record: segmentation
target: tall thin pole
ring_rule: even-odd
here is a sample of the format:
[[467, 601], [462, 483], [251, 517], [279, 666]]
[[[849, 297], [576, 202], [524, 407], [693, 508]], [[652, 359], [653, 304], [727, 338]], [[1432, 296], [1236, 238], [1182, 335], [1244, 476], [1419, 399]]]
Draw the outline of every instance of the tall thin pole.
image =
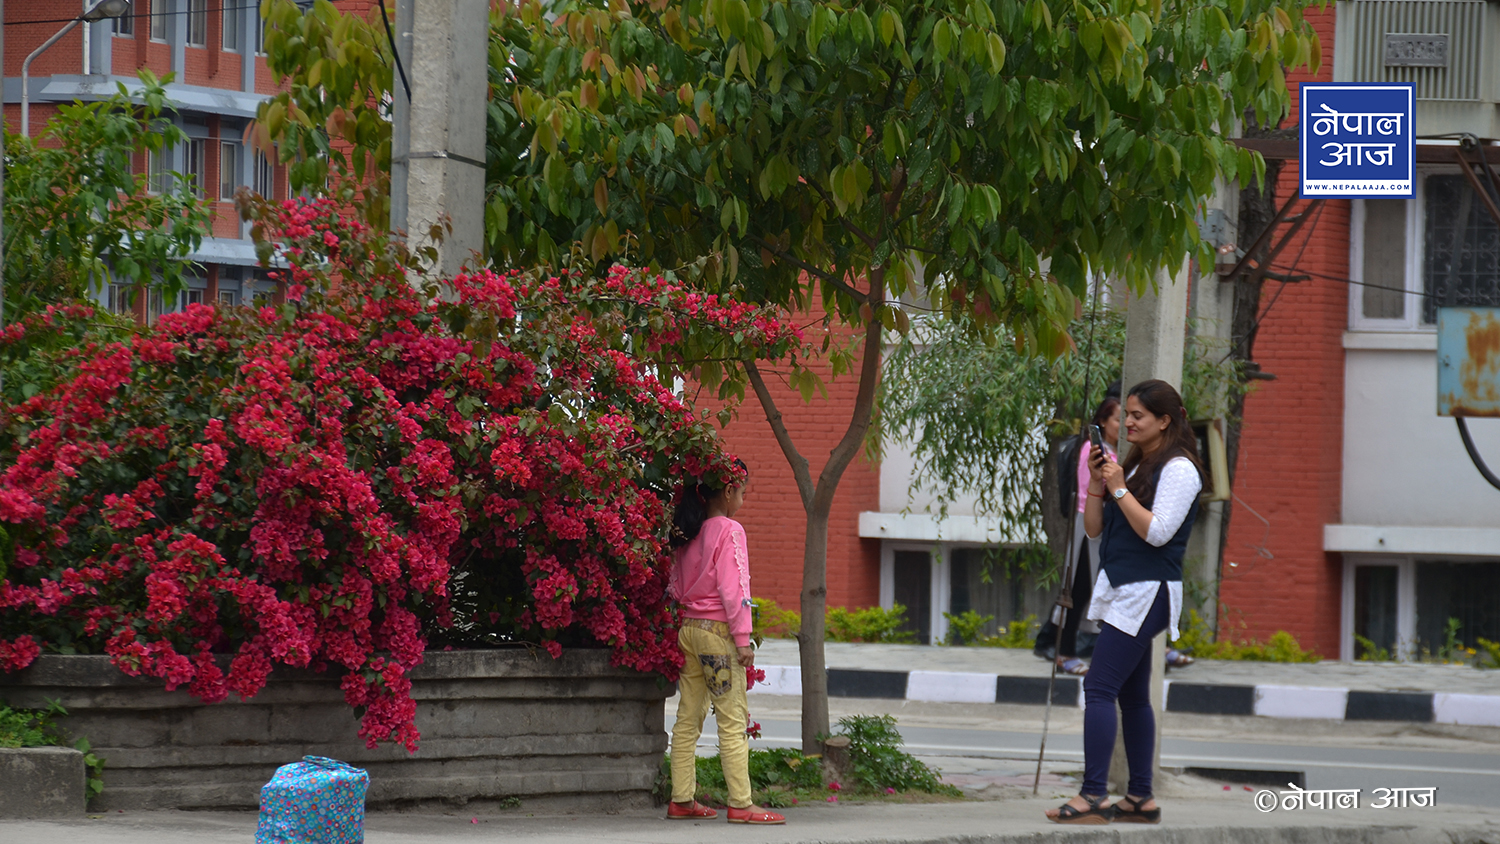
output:
[[[1054, 645], [1046, 697], [1043, 728], [1033, 786], [1033, 796], [1038, 793], [1050, 720], [1050, 715], [1057, 671], [1057, 651], [1068, 612], [1086, 612], [1087, 608], [1072, 607], [1071, 591], [1080, 557], [1087, 552], [1087, 539], [1075, 552], [1077, 521], [1076, 498], [1069, 498], [1069, 518], [1067, 522], [1064, 574], [1054, 611], [1061, 610]], [[1080, 404], [1080, 434], [1084, 439], [1084, 448], [1091, 448], [1087, 435], [1085, 420], [1091, 403], [1092, 365], [1100, 295], [1104, 282], [1102, 277], [1096, 280], [1090, 316], [1090, 327], [1088, 335], [1082, 398]]]

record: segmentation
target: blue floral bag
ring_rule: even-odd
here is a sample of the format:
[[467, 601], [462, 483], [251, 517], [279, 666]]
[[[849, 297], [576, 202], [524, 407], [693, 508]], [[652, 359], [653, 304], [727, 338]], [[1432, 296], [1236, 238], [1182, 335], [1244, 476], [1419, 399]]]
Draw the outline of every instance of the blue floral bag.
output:
[[329, 758], [308, 756], [302, 761], [280, 767], [261, 791], [259, 820], [255, 844], [361, 844], [363, 837], [364, 806], [369, 777], [366, 771]]

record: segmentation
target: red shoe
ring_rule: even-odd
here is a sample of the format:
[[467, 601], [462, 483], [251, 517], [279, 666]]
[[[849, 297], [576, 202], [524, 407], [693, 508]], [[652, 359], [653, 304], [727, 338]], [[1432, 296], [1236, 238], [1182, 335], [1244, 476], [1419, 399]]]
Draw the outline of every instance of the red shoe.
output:
[[669, 801], [667, 815], [667, 819], [689, 819], [696, 820], [717, 818], [717, 812], [694, 801], [687, 806]]
[[740, 823], [745, 824], [768, 825], [785, 824], [785, 816], [753, 806], [741, 809], [732, 807], [726, 809], [728, 823]]

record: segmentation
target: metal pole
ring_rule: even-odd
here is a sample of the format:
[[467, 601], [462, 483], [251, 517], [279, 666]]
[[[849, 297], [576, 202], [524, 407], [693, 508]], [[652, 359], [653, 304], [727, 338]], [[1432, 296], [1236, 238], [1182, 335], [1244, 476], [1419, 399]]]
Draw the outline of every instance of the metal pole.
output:
[[23, 63], [21, 77], [22, 90], [21, 111], [21, 136], [30, 138], [29, 129], [29, 69], [32, 62], [42, 53], [54, 45], [80, 23], [81, 18], [75, 18], [30, 54]]

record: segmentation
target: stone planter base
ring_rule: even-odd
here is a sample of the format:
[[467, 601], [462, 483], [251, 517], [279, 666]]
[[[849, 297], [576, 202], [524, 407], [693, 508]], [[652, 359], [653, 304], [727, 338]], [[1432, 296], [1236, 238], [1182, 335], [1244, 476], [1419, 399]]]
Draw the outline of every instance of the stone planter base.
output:
[[85, 810], [86, 776], [83, 753], [71, 748], [49, 747], [0, 748], [0, 819], [81, 817]]
[[28, 670], [0, 677], [0, 697], [15, 707], [38, 708], [57, 698], [70, 714], [59, 723], [75, 737], [87, 737], [105, 763], [105, 791], [90, 804], [91, 810], [257, 807], [260, 788], [279, 766], [312, 755], [332, 757], [369, 770], [371, 781], [367, 799], [370, 806], [439, 801], [459, 803], [520, 798], [525, 805], [630, 807], [647, 805], [666, 745], [663, 702], [673, 688], [655, 676], [609, 666], [607, 651], [568, 650], [559, 661], [522, 650], [432, 652], [412, 675], [421, 741], [417, 754], [386, 745], [371, 751], [357, 735], [358, 720], [332, 677], [305, 671], [278, 671], [256, 698], [205, 706], [184, 691], [164, 692], [159, 680], [126, 677], [101, 656], [41, 656]]

